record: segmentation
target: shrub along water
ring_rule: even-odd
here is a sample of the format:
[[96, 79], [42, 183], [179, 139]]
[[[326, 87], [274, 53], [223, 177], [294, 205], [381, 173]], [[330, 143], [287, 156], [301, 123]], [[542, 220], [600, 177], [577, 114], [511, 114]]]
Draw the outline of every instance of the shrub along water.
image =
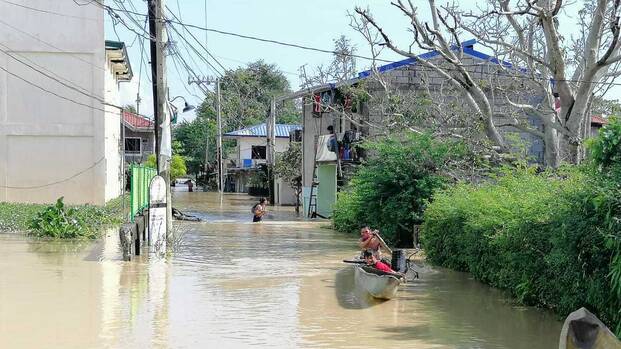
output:
[[64, 238], [95, 238], [105, 226], [118, 224], [122, 223], [123, 218], [122, 207], [122, 198], [112, 200], [104, 206], [84, 205], [67, 207], [60, 197], [54, 205], [27, 204], [13, 203], [0, 203], [0, 231], [24, 231], [39, 237]]
[[569, 168], [538, 174], [528, 169], [506, 172], [490, 183], [480, 186], [461, 184], [437, 194], [425, 213], [421, 236], [429, 260], [435, 264], [471, 273], [479, 280], [496, 287], [506, 289], [522, 303], [550, 308], [563, 316], [583, 306], [592, 311], [612, 329], [621, 334], [621, 174], [615, 168], [597, 169], [591, 167]]
[[429, 199], [434, 191], [445, 186], [449, 181], [442, 173], [455, 160], [463, 159], [467, 152], [463, 143], [434, 140], [430, 135], [407, 134], [385, 138], [378, 141], [366, 143], [365, 148], [374, 155], [356, 172], [345, 191], [339, 193], [333, 216], [333, 224], [337, 230], [345, 232], [357, 232], [361, 224], [367, 224], [382, 229], [382, 236], [392, 243], [399, 244], [405, 242], [399, 237], [411, 237], [413, 226], [422, 222], [422, 215]]

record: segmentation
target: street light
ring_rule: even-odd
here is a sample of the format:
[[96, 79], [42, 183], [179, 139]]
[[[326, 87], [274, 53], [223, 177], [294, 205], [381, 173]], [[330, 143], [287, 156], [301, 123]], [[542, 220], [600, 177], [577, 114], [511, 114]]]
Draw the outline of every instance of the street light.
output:
[[181, 98], [184, 102], [184, 107], [182, 110], [183, 113], [190, 111], [195, 109], [195, 106], [189, 104], [186, 99], [182, 96], [177, 96], [170, 100], [169, 99], [169, 104], [170, 104], [173, 110], [173, 116], [171, 119], [171, 123], [176, 124], [177, 120], [177, 108], [171, 103], [174, 101], [179, 98]]

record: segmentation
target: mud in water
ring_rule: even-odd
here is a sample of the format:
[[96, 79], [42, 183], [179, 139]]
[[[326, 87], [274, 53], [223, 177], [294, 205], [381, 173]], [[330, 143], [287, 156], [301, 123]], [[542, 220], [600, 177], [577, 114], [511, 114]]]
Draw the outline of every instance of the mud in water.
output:
[[359, 348], [365, 346], [376, 348], [556, 348], [561, 324], [551, 313], [531, 308], [515, 306], [500, 292], [476, 282], [467, 274], [425, 267], [420, 279], [403, 287], [395, 299], [383, 302], [371, 299], [355, 287], [352, 267], [340, 261], [355, 254], [355, 237], [342, 235], [325, 228], [326, 222], [308, 222], [297, 217], [291, 208], [272, 209], [264, 223], [252, 225], [250, 211], [253, 201], [245, 195], [226, 195], [220, 200], [218, 194], [175, 192], [175, 207], [208, 220], [200, 223], [182, 222], [175, 227], [181, 241], [180, 249], [163, 260], [142, 257], [132, 262], [120, 261], [117, 231], [111, 231], [99, 242], [57, 242], [39, 241], [15, 234], [0, 235], [0, 348]]

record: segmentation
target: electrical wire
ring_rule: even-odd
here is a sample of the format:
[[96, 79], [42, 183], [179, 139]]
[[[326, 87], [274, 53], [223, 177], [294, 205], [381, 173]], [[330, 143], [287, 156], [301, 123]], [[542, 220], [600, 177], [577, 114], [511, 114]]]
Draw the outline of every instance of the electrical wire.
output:
[[[343, 53], [332, 50], [318, 48], [300, 44], [290, 43], [278, 40], [271, 39], [236, 33], [212, 28], [202, 27], [197, 25], [185, 23], [178, 20], [174, 20], [168, 19], [167, 22], [180, 25], [187, 29], [190, 28], [211, 32], [252, 40], [269, 43], [306, 50], [330, 54], [337, 55], [343, 55]], [[589, 81], [577, 79], [564, 79], [564, 81], [576, 83], [602, 84], [614, 86], [621, 86], [621, 83], [608, 83], [600, 81]], [[356, 54], [347, 54], [347, 56], [377, 62], [393, 63], [396, 61], [370, 57]], [[532, 80], [539, 80], [523, 73], [522, 75], [504, 75], [506, 76], [521, 79]], [[443, 66], [442, 70], [447, 71], [460, 72], [460, 70], [456, 68], [444, 68]], [[145, 14], [134, 12], [130, 13], [141, 16], [146, 16]], [[469, 64], [461, 66], [479, 66], [482, 64]], [[428, 71], [435, 72], [432, 68], [422, 67]], [[538, 79], [544, 81], [551, 80], [546, 78]]]
[[80, 16], [69, 15], [63, 13], [46, 10], [41, 9], [32, 7], [26, 5], [20, 4], [5, 0], [0, 0], [0, 2], [23, 8], [37, 12], [56, 15], [68, 18], [72, 18], [81, 20], [98, 21], [97, 19]]
[[8, 189], [19, 190], [38, 189], [55, 185], [70, 181], [70, 180], [75, 178], [92, 169], [98, 165], [104, 160], [106, 156], [102, 157], [92, 165], [89, 167], [69, 177], [53, 182], [41, 185], [29, 186], [0, 186], [0, 188]]
[[[113, 113], [104, 109], [89, 105], [61, 95], [55, 92], [49, 90], [43, 87], [16, 74], [1, 66], [0, 65], [0, 70], [1, 70], [10, 75], [38, 89], [74, 104], [83, 106], [94, 110], [101, 111], [105, 113]], [[121, 110], [124, 108], [108, 103], [102, 103], [103, 105], [114, 107]]]
[[82, 91], [80, 88], [77, 88], [61, 80], [56, 78], [33, 66], [17, 58], [11, 54], [4, 50], [0, 49], [0, 53], [1, 52], [8, 56], [12, 58], [16, 61], [22, 64], [44, 76], [64, 86], [85, 96], [94, 99], [103, 104], [106, 103], [104, 99], [100, 97], [87, 92]]
[[[11, 57], [15, 60], [25, 65], [27, 64], [13, 56], [16, 55], [27, 61], [38, 68], [47, 72], [53, 75], [56, 79], [61, 80], [85, 92], [90, 94], [91, 92], [87, 89], [81, 86], [75, 82], [68, 79], [57, 74], [53, 71], [48, 69], [45, 67], [40, 65], [33, 61], [29, 58], [13, 50], [9, 47], [1, 43], [0, 42], [0, 47], [4, 47], [7, 51], [0, 49], [2, 52]], [[99, 99], [103, 99], [103, 97], [98, 96], [94, 95]], [[35, 68], [29, 67], [33, 70]]]
[[4, 25], [41, 43], [56, 50], [58, 52], [65, 53], [74, 58], [80, 61], [101, 71], [105, 71], [105, 68], [96, 65], [76, 55], [72, 52], [64, 50], [50, 43], [40, 39], [36, 36], [11, 25], [0, 19], [0, 24]]

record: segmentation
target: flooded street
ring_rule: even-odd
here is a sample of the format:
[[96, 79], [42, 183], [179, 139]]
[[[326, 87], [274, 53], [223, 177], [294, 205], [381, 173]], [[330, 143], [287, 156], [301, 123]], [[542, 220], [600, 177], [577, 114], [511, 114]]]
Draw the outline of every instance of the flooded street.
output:
[[253, 202], [245, 195], [226, 195], [221, 203], [217, 194], [175, 192], [175, 206], [185, 212], [198, 215], [209, 222], [177, 224], [177, 233], [182, 235], [180, 248], [164, 261], [142, 257], [137, 261], [123, 262], [118, 247], [118, 232], [110, 231], [102, 241], [74, 243], [38, 241], [16, 234], [0, 235], [0, 348], [358, 348], [365, 346], [380, 348], [557, 348], [561, 323], [551, 314], [531, 308], [514, 306], [502, 293], [474, 281], [466, 274], [438, 269], [426, 269], [419, 279], [402, 288], [395, 299], [383, 302], [368, 298], [354, 287], [353, 267], [342, 264], [341, 260], [353, 256], [356, 251], [355, 237], [342, 235], [325, 228], [326, 222], [309, 222], [298, 219], [291, 208], [273, 208], [265, 223], [252, 225], [250, 210]]

